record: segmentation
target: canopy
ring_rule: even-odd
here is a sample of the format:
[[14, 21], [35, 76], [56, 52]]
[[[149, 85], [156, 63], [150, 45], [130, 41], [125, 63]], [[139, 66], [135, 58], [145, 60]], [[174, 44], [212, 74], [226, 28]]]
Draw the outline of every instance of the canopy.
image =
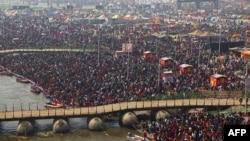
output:
[[103, 19], [107, 18], [103, 15], [102, 15], [97, 18], [98, 19]]
[[115, 15], [111, 18], [114, 19], [118, 19], [120, 17], [117, 15]]
[[162, 38], [166, 37], [166, 36], [165, 32], [162, 32], [158, 33], [154, 33], [151, 35], [158, 38]]
[[242, 35], [238, 33], [234, 33], [233, 35], [232, 33], [232, 38], [238, 37]]
[[192, 65], [186, 64], [182, 64], [181, 63], [180, 68], [193, 67]]
[[207, 31], [198, 36], [203, 37], [208, 37], [217, 36], [217, 34], [212, 32]]
[[203, 34], [205, 32], [203, 32], [199, 30], [196, 30], [190, 33], [188, 33], [188, 35], [197, 36], [199, 36]]
[[160, 58], [160, 60], [172, 60], [172, 58], [168, 57], [164, 57]]
[[215, 74], [213, 75], [210, 76], [216, 78], [226, 77], [227, 77], [227, 76], [220, 74]]

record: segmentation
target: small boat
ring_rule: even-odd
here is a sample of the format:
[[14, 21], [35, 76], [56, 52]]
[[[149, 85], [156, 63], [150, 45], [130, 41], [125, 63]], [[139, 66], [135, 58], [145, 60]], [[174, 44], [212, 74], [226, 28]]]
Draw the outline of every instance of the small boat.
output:
[[128, 141], [151, 141], [151, 139], [145, 138], [144, 140], [144, 137], [134, 134], [132, 134], [129, 132], [128, 131], [127, 137], [126, 137]]
[[0, 70], [0, 75], [4, 75], [11, 76], [13, 74], [8, 70], [2, 70], [1, 72]]
[[41, 93], [41, 90], [39, 86], [33, 85], [35, 86], [31, 86], [30, 91], [34, 93], [39, 94]]
[[[133, 126], [139, 133], [144, 134], [145, 132], [143, 128], [142, 128], [140, 124], [136, 125], [133, 125]], [[153, 140], [154, 136], [154, 135], [147, 132], [146, 131], [148, 141], [149, 140]]]
[[45, 103], [44, 106], [44, 107], [49, 108], [63, 108], [64, 106], [63, 105], [59, 103], [56, 103], [49, 101]]
[[16, 80], [16, 82], [25, 83], [29, 83], [29, 80], [23, 77], [17, 77]]

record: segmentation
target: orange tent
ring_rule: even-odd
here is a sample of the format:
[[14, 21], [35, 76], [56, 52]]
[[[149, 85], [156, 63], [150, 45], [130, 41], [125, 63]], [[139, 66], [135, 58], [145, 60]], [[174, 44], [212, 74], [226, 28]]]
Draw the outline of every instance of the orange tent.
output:
[[240, 37], [241, 35], [237, 33], [233, 33], [235, 34], [232, 34], [232, 38]]
[[182, 64], [178, 67], [180, 67], [179, 70], [179, 74], [189, 74], [193, 72], [193, 66], [188, 64]]
[[173, 62], [174, 62], [172, 58], [166, 57], [162, 57], [164, 58], [160, 58], [159, 62], [162, 67], [165, 67], [173, 64]]
[[246, 50], [247, 51], [241, 51], [241, 58], [245, 59], [249, 59], [250, 57], [250, 51]]
[[211, 75], [210, 78], [210, 86], [213, 87], [222, 86], [226, 86], [227, 84], [227, 76], [219, 74], [213, 74], [215, 75]]
[[155, 58], [155, 54], [153, 52], [149, 51], [145, 51], [143, 54], [143, 58], [145, 59], [149, 59], [150, 60]]

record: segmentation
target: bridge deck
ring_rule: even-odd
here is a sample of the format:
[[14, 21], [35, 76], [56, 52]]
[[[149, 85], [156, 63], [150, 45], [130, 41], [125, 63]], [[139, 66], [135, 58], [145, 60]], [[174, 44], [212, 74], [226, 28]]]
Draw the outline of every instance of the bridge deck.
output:
[[98, 115], [112, 113], [116, 113], [121, 111], [132, 110], [139, 110], [158, 109], [162, 109], [180, 107], [191, 107], [189, 108], [196, 107], [211, 107], [234, 106], [244, 106], [245, 104], [244, 102], [240, 103], [239, 99], [181, 99], [177, 100], [164, 100], [142, 101], [124, 102], [112, 104], [93, 107], [88, 107], [74, 108], [64, 109], [60, 108], [56, 109], [42, 109], [30, 110], [8, 111], [4, 111], [0, 112], [0, 121], [20, 120], [25, 119], [44, 119], [64, 117], [80, 117]]

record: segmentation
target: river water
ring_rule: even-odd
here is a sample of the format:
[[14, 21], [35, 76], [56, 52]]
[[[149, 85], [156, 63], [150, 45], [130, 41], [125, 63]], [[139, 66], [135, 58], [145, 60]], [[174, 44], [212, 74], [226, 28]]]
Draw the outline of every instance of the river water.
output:
[[[104, 134], [104, 131], [91, 131], [87, 129], [86, 118], [70, 118], [69, 121], [70, 127], [71, 129], [69, 133], [61, 134], [52, 134], [53, 119], [40, 120], [36, 120], [36, 124], [35, 127], [38, 131], [33, 135], [28, 136], [26, 140], [22, 137], [16, 135], [16, 129], [19, 121], [15, 121], [1, 122], [0, 125], [0, 141], [20, 141], [24, 140], [37, 141], [93, 141], [126, 141], [127, 132], [130, 132], [140, 134], [136, 130], [120, 127], [117, 121], [110, 122], [104, 123], [105, 129], [104, 129], [107, 134]], [[2, 111], [6, 110], [10, 111], [14, 109], [19, 111], [23, 106], [23, 109], [28, 109], [29, 107], [32, 109], [38, 108], [43, 109], [44, 102], [48, 101], [45, 96], [41, 93], [42, 94], [35, 94], [30, 91], [30, 84], [17, 83], [15, 77], [7, 76], [0, 76], [0, 110]]]

